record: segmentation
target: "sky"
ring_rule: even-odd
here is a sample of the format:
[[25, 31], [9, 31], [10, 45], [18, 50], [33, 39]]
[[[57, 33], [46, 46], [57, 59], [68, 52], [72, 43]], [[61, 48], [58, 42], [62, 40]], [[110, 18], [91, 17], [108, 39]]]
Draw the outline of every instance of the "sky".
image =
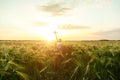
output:
[[57, 30], [57, 33], [58, 37], [63, 39], [64, 40], [98, 40], [105, 39], [116, 40], [120, 40], [120, 0], [0, 0], [0, 40], [54, 40], [56, 36], [52, 33]]

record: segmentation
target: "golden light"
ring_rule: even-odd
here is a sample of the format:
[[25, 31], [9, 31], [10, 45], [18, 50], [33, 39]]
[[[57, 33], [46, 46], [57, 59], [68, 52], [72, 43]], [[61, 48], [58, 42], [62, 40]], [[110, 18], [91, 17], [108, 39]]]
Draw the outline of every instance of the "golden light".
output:
[[44, 33], [43, 35], [45, 39], [45, 40], [50, 41], [52, 41], [56, 39], [53, 33], [51, 32], [46, 32], [48, 33]]
[[58, 29], [54, 26], [47, 26], [49, 27], [44, 27], [46, 28], [42, 29], [42, 34], [41, 34], [44, 38], [46, 41], [50, 42], [51, 41], [55, 41], [56, 39], [56, 35], [55, 37], [54, 31], [58, 32], [57, 33], [57, 37], [58, 39], [64, 37], [66, 33], [66, 32]]
[[42, 34], [45, 40], [49, 41], [53, 41], [57, 39], [56, 38], [53, 32], [54, 32], [55, 28], [53, 27], [49, 27], [51, 26], [44, 28]]

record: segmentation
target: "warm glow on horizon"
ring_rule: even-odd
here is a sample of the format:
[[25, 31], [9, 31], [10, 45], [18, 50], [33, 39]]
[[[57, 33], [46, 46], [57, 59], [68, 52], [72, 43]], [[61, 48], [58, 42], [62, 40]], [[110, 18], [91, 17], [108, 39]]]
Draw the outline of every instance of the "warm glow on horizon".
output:
[[46, 32], [42, 34], [45, 40], [50, 41], [52, 41], [56, 39], [54, 34], [51, 32], [47, 32], [46, 34]]
[[37, 35], [41, 34], [43, 36], [44, 40], [48, 41], [52, 41], [56, 39], [56, 38], [53, 32], [54, 32], [55, 28], [50, 26], [44, 28], [43, 27], [42, 32], [41, 32]]
[[66, 37], [66, 33], [65, 32], [55, 28], [56, 27], [51, 27], [49, 26], [47, 27], [41, 30], [43, 30], [43, 31], [37, 34], [39, 35], [39, 34], [43, 36], [44, 40], [51, 42], [49, 41], [55, 41], [56, 39], [56, 35], [55, 37], [54, 31], [58, 32], [57, 33], [57, 37], [58, 39], [64, 37]]

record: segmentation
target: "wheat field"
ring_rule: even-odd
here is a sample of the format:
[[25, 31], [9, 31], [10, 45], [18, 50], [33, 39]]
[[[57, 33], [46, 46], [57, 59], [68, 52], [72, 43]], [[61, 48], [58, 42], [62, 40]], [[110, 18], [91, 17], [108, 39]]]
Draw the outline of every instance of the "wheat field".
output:
[[56, 55], [57, 51], [55, 42], [35, 41], [17, 41], [13, 40], [9, 41], [10, 40], [6, 41], [2, 40], [4, 41], [0, 41], [0, 80], [120, 80], [120, 41], [63, 41], [62, 44], [62, 52], [63, 56], [60, 56]]

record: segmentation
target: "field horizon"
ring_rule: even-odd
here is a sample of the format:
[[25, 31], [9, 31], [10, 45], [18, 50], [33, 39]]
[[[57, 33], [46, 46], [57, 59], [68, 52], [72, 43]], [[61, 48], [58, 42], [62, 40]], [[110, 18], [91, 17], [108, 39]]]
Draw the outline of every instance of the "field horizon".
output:
[[[117, 39], [100, 39], [94, 40], [96, 39], [91, 40], [93, 39], [89, 40], [64, 40], [63, 38], [63, 41], [120, 41], [120, 39], [115, 40]], [[48, 41], [46, 40], [33, 40], [35, 39], [31, 40], [33, 39], [23, 40], [25, 39], [21, 40], [22, 39], [18, 40], [16, 39], [14, 40], [11, 39], [7, 40], [0, 40], [1, 41]], [[55, 40], [50, 40], [53, 41], [57, 41]]]

